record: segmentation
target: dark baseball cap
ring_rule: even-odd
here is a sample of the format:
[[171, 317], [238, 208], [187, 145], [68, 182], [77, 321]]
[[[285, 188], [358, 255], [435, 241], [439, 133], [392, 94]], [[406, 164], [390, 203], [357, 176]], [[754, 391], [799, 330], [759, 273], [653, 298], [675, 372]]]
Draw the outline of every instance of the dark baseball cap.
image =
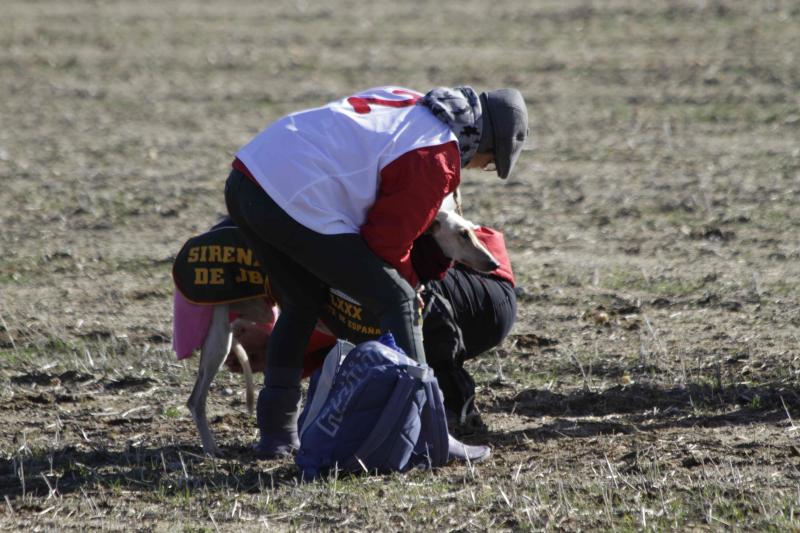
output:
[[506, 88], [485, 92], [479, 95], [482, 108], [482, 133], [477, 152], [493, 152], [498, 176], [504, 179], [508, 177], [517, 160], [528, 135], [528, 120], [527, 107], [521, 94], [517, 89]]

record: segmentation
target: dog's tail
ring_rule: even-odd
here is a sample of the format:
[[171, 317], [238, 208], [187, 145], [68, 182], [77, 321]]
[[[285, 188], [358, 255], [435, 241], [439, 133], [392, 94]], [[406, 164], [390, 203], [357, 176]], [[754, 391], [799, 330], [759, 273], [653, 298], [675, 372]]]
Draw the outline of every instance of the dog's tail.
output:
[[243, 372], [246, 386], [246, 403], [249, 414], [252, 414], [254, 410], [255, 399], [252, 372], [248, 356], [242, 345], [238, 341], [234, 341], [233, 351], [237, 358]]

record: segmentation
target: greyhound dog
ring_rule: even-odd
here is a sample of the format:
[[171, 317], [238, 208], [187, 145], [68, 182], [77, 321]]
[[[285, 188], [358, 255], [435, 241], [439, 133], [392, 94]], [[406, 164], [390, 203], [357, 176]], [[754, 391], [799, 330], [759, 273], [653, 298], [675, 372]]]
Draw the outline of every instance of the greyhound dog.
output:
[[[252, 414], [254, 402], [254, 390], [252, 373], [247, 352], [236, 337], [245, 323], [270, 324], [275, 320], [275, 312], [263, 296], [238, 302], [213, 305], [210, 325], [202, 343], [199, 367], [196, 382], [187, 403], [198, 430], [204, 453], [218, 456], [220, 452], [208, 423], [206, 412], [207, 395], [212, 381], [232, 350], [242, 368], [246, 385], [246, 402], [248, 410]], [[441, 209], [428, 230], [447, 257], [481, 272], [491, 272], [499, 266], [498, 262], [474, 234], [476, 226], [452, 210]], [[231, 323], [230, 317], [233, 312], [239, 317]], [[453, 206], [452, 200], [444, 205], [448, 208]], [[319, 328], [322, 332], [326, 329], [321, 321]], [[350, 307], [355, 302], [343, 304]]]

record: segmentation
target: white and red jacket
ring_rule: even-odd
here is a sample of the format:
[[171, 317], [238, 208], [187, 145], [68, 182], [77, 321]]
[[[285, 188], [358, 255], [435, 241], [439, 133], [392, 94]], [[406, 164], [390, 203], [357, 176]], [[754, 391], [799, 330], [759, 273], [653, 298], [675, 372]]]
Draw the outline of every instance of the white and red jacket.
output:
[[414, 287], [419, 282], [409, 260], [412, 243], [432, 222], [444, 197], [459, 185], [461, 161], [455, 134], [425, 107], [416, 103], [422, 94], [399, 87], [378, 87], [321, 107], [291, 114], [271, 124], [236, 154], [234, 166], [255, 180], [276, 203], [293, 218], [311, 230], [324, 234], [360, 233], [374, 252], [397, 270]]

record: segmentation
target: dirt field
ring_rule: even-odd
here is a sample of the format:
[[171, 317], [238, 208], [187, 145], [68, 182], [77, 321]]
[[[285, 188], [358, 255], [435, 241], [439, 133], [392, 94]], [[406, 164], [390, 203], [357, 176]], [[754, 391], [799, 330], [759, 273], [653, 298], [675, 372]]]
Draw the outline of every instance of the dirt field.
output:
[[[800, 251], [800, 5], [795, 1], [674, 0], [560, 0], [487, 2], [287, 2], [3, 0], [0, 28], [0, 463], [0, 527], [19, 530], [89, 529], [130, 530], [351, 529], [355, 530], [800, 529], [800, 295], [797, 285]], [[478, 172], [464, 172], [463, 188], [467, 217], [505, 231], [520, 287], [520, 312], [514, 332], [501, 348], [470, 364], [480, 385], [478, 404], [487, 428], [464, 438], [492, 444], [495, 456], [488, 464], [395, 476], [348, 477], [303, 484], [291, 460], [256, 462], [248, 449], [257, 432], [244, 407], [241, 377], [223, 371], [212, 388], [209, 415], [227, 459], [204, 459], [186, 404], [198, 359], [177, 363], [171, 349], [171, 260], [186, 238], [209, 227], [224, 210], [222, 190], [233, 152], [268, 122], [291, 110], [314, 106], [367, 87], [393, 83], [424, 90], [440, 85], [469, 84], [480, 90], [504, 86], [519, 87], [529, 104], [534, 138], [509, 183]]]

